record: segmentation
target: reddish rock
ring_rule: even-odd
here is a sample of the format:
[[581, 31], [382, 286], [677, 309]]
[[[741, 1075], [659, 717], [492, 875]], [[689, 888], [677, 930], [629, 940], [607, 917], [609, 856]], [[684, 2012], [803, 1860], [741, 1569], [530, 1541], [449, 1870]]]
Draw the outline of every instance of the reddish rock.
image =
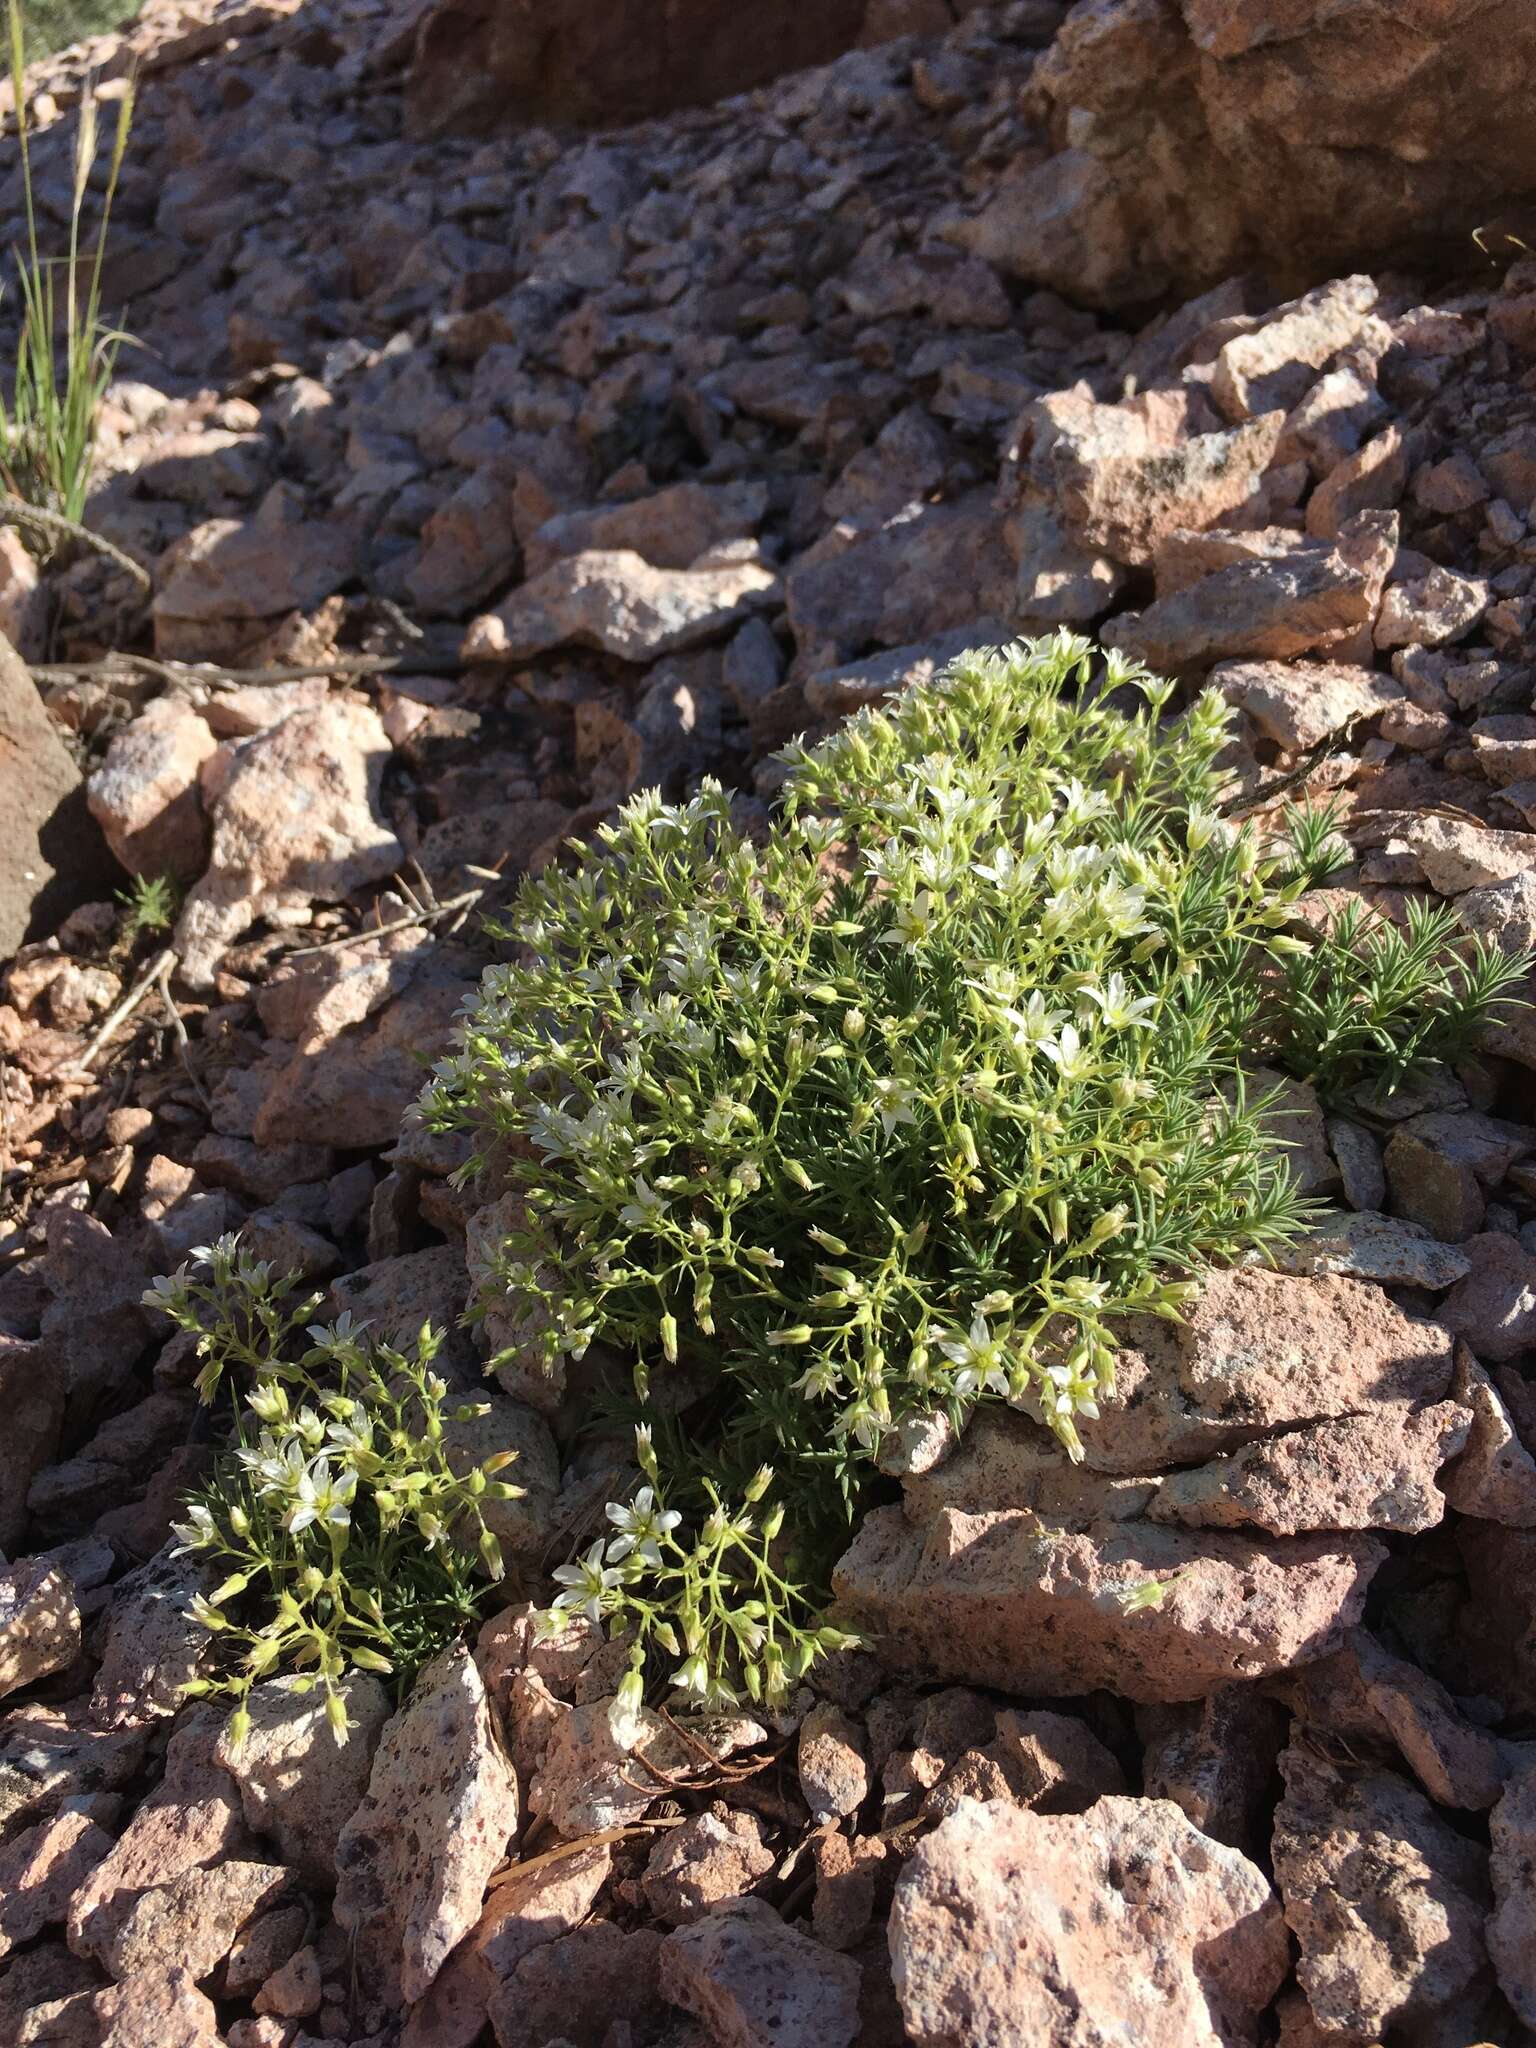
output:
[[646, 1898], [655, 1917], [673, 1927], [696, 1922], [723, 1902], [743, 1897], [774, 1868], [777, 1859], [764, 1840], [761, 1827], [753, 1815], [721, 1806], [686, 1818], [681, 1826], [660, 1836], [642, 1877]]
[[200, 876], [208, 854], [209, 830], [200, 792], [199, 772], [218, 745], [207, 724], [185, 697], [168, 695], [155, 699], [111, 740], [103, 764], [89, 777], [89, 806], [117, 860], [131, 873], [154, 876], [166, 873], [187, 882]]
[[1536, 1769], [1533, 1765], [1511, 1780], [1490, 1816], [1491, 1856], [1489, 1865], [1495, 1906], [1487, 1928], [1488, 1946], [1502, 1992], [1524, 2025], [1536, 2027]]
[[761, 1899], [741, 1897], [667, 1936], [660, 1949], [660, 1986], [664, 1997], [700, 2018], [716, 2048], [850, 2048], [859, 2030], [859, 1966], [786, 1925], [775, 1910]]
[[1275, 1816], [1274, 1867], [1288, 1922], [1301, 1948], [1297, 1976], [1314, 2016], [1323, 2029], [1375, 2038], [1387, 2030], [1452, 2014], [1486, 1962], [1483, 1928], [1487, 1894], [1486, 1853], [1441, 1820], [1421, 1794], [1390, 1772], [1335, 1767], [1309, 1748], [1292, 1746], [1281, 1759], [1287, 1790]]
[[968, 1802], [917, 1845], [898, 1880], [889, 1929], [892, 1970], [909, 2040], [929, 2048], [1026, 2042], [1037, 2048], [1086, 2048], [1114, 2038], [1149, 2048], [1255, 2048], [1262, 2016], [1287, 1975], [1290, 1950], [1278, 1903], [1262, 1873], [1241, 1854], [1201, 1834], [1171, 1802], [1113, 1797], [1074, 1817], [1042, 1817], [1001, 1801]]
[[[1242, 1536], [1175, 1530], [1138, 1521], [1076, 1535], [1044, 1530], [1031, 1513], [964, 1514], [946, 1507], [925, 1531], [912, 1529], [898, 1509], [874, 1510], [833, 1574], [840, 1612], [851, 1626], [869, 1631], [887, 1657], [911, 1671], [985, 1684], [1016, 1693], [1062, 1697], [1105, 1686], [1136, 1700], [1199, 1698], [1237, 1676], [1258, 1677], [1327, 1652], [1359, 1617], [1368, 1581], [1386, 1553], [1372, 1538], [1307, 1536], [1258, 1542]], [[1156, 1580], [1166, 1589], [1153, 1605], [1140, 1590]]]

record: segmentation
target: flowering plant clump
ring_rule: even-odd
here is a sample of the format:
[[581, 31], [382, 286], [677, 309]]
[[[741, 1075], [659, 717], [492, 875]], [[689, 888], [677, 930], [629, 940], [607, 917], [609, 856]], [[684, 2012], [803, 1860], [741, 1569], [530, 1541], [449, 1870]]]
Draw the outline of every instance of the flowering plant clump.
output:
[[340, 1742], [349, 1732], [341, 1680], [354, 1669], [407, 1679], [474, 1618], [487, 1582], [502, 1578], [502, 1555], [483, 1508], [522, 1491], [497, 1476], [516, 1454], [504, 1451], [459, 1474], [448, 1464], [444, 1424], [485, 1414], [487, 1403], [446, 1406], [450, 1389], [431, 1364], [442, 1340], [426, 1325], [410, 1353], [372, 1342], [349, 1315], [303, 1329], [319, 1298], [294, 1300], [297, 1285], [225, 1238], [193, 1255], [201, 1267], [157, 1280], [144, 1299], [197, 1336], [204, 1366], [197, 1385], [206, 1402], [237, 1366], [253, 1379], [236, 1418], [233, 1448], [207, 1487], [189, 1498], [187, 1520], [175, 1528], [179, 1549], [216, 1560], [226, 1575], [191, 1611], [221, 1641], [221, 1674], [186, 1688], [235, 1696], [231, 1738], [238, 1747], [250, 1725], [244, 1699], [257, 1680], [282, 1670], [322, 1689], [331, 1729]]
[[[658, 1671], [701, 1696], [779, 1699], [838, 1632], [816, 1626], [814, 1600], [888, 1435], [941, 1410], [959, 1427], [978, 1401], [1010, 1403], [1054, 1431], [1069, 1456], [1113, 1377], [1117, 1317], [1178, 1314], [1202, 1268], [1275, 1245], [1308, 1213], [1243, 1072], [1261, 1062], [1323, 1077], [1346, 1028], [1351, 1075], [1371, 1069], [1357, 940], [1297, 935], [1297, 900], [1340, 858], [1331, 815], [1293, 814], [1283, 835], [1218, 813], [1229, 712], [1215, 692], [1167, 717], [1172, 685], [1066, 634], [961, 661], [945, 677], [856, 718], [815, 751], [793, 750], [782, 816], [760, 846], [739, 831], [718, 785], [677, 808], [642, 794], [602, 833], [602, 859], [525, 882], [507, 930], [514, 962], [489, 969], [423, 1099], [429, 1126], [476, 1133], [472, 1175], [494, 1160], [523, 1192], [528, 1229], [505, 1246], [496, 1282], [531, 1309], [549, 1365], [600, 1340], [632, 1357], [642, 1487], [608, 1512], [614, 1532], [562, 1571], [556, 1613], [580, 1608], [632, 1636], [628, 1704]], [[1375, 1017], [1378, 1061], [1394, 1063], [1406, 1021], [1415, 1057], [1434, 1057], [1476, 1025], [1510, 976], [1481, 950], [1465, 974], [1400, 975]]]

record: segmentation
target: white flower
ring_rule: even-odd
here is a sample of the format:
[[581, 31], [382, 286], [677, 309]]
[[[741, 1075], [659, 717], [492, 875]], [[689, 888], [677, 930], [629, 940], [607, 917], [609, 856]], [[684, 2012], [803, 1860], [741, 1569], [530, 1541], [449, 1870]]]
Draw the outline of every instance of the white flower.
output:
[[1144, 916], [1146, 898], [1144, 890], [1106, 881], [1098, 889], [1095, 899], [1095, 910], [1110, 934], [1120, 939], [1137, 936], [1154, 929]]
[[1058, 789], [1063, 801], [1062, 822], [1070, 828], [1077, 829], [1109, 814], [1112, 808], [1109, 799], [1101, 791], [1088, 791], [1078, 778], [1073, 778]]
[[1022, 1007], [1008, 1007], [1002, 1014], [1012, 1028], [1013, 1043], [1016, 1049], [1025, 1050], [1035, 1047], [1048, 1049], [1054, 1033], [1066, 1019], [1067, 1013], [1063, 1010], [1049, 1008], [1041, 992], [1035, 989]]
[[953, 1391], [963, 1399], [985, 1391], [1006, 1396], [1009, 1390], [1009, 1379], [1003, 1359], [1002, 1341], [993, 1337], [986, 1317], [979, 1310], [974, 1313], [969, 1330], [940, 1340], [938, 1349], [958, 1368], [953, 1377]]
[[1099, 1005], [1105, 1026], [1117, 1030], [1151, 1027], [1158, 1003], [1154, 996], [1133, 997], [1122, 974], [1116, 972], [1109, 975], [1102, 986], [1091, 986], [1084, 991], [1086, 998]]
[[200, 1502], [190, 1506], [186, 1523], [171, 1523], [171, 1532], [179, 1541], [172, 1555], [179, 1555], [202, 1548], [216, 1539], [216, 1531], [210, 1510]]
[[608, 1502], [604, 1512], [620, 1533], [607, 1544], [607, 1560], [615, 1565], [632, 1554], [653, 1566], [661, 1563], [659, 1540], [678, 1526], [682, 1518], [678, 1511], [657, 1509], [653, 1488], [643, 1485], [628, 1504]]
[[350, 1521], [350, 1505], [355, 1493], [356, 1474], [348, 1471], [333, 1477], [328, 1460], [321, 1456], [300, 1477], [294, 1490], [294, 1503], [285, 1519], [289, 1532], [295, 1534], [314, 1523], [329, 1527], [346, 1527]]
[[1055, 1041], [1042, 1043], [1040, 1050], [1055, 1063], [1063, 1081], [1070, 1083], [1083, 1078], [1093, 1070], [1095, 1063], [1093, 1054], [1084, 1046], [1074, 1025], [1067, 1023], [1062, 1026], [1059, 1036]]
[[620, 1210], [619, 1221], [633, 1228], [644, 1228], [654, 1225], [667, 1210], [667, 1201], [650, 1186], [642, 1175], [636, 1175], [632, 1186], [633, 1200]]
[[913, 1108], [914, 1090], [909, 1083], [890, 1077], [882, 1077], [875, 1080], [874, 1089], [878, 1102], [883, 1134], [888, 1140], [898, 1125], [915, 1126], [917, 1121]]
[[913, 951], [924, 944], [933, 932], [937, 919], [933, 896], [929, 890], [921, 890], [912, 900], [896, 906], [892, 928], [880, 936], [880, 943], [898, 945]]
[[580, 1611], [594, 1624], [601, 1620], [605, 1595], [622, 1581], [620, 1570], [605, 1567], [603, 1539], [599, 1538], [577, 1562], [556, 1568], [551, 1576], [565, 1589], [555, 1597], [554, 1610], [569, 1612]]

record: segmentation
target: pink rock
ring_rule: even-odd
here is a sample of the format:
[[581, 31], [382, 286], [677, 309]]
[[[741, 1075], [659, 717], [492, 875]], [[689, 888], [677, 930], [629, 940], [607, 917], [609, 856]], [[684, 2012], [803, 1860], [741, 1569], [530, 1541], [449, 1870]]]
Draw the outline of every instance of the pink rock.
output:
[[1292, 1746], [1281, 1759], [1287, 1790], [1275, 1816], [1274, 1867], [1288, 1922], [1300, 1946], [1297, 1978], [1322, 2029], [1374, 2039], [1391, 2029], [1453, 2013], [1486, 1961], [1483, 1927], [1487, 1892], [1486, 1852], [1444, 1823], [1423, 1796], [1390, 1771], [1338, 1769], [1309, 1747]]
[[1170, 1801], [1108, 1797], [1078, 1816], [1044, 1817], [1002, 1801], [967, 1802], [915, 1848], [898, 1881], [889, 1930], [893, 1977], [909, 2039], [928, 2048], [964, 2042], [992, 2048], [1028, 2041], [1032, 2048], [1092, 2048], [1113, 2038], [1145, 2048], [1256, 2048], [1262, 2015], [1287, 1975], [1290, 1950], [1278, 1903], [1262, 1873], [1239, 1852], [1202, 1835]]
[[1218, 664], [1209, 680], [1230, 702], [1249, 714], [1263, 735], [1291, 754], [1304, 752], [1356, 720], [1369, 719], [1406, 700], [1402, 687], [1389, 677], [1363, 667], [1309, 662], [1243, 661]]
[[[1305, 1536], [1263, 1542], [1236, 1535], [1175, 1530], [1143, 1522], [1099, 1526], [1085, 1535], [1044, 1530], [1030, 1513], [965, 1514], [946, 1507], [925, 1531], [912, 1529], [897, 1508], [873, 1511], [833, 1575], [840, 1613], [876, 1638], [884, 1655], [908, 1669], [1026, 1694], [1063, 1697], [1105, 1686], [1136, 1700], [1196, 1699], [1239, 1676], [1258, 1677], [1326, 1653], [1359, 1617], [1367, 1585], [1386, 1553], [1372, 1538]], [[1155, 1580], [1166, 1587], [1153, 1605], [1141, 1590]]]
[[395, 2010], [420, 1998], [430, 1986], [455, 1946], [479, 1917], [487, 1878], [503, 1856], [518, 1823], [517, 1781], [497, 1739], [482, 1681], [468, 1652], [456, 1645], [423, 1669], [407, 1702], [385, 1727], [371, 1770], [368, 1791], [337, 1842], [336, 1920], [354, 1937], [371, 1998]]
[[215, 809], [210, 865], [185, 902], [175, 933], [183, 977], [193, 986], [207, 986], [225, 949], [259, 918], [306, 912], [314, 900], [333, 902], [390, 876], [403, 857], [401, 845], [379, 816], [379, 789], [389, 745], [376, 713], [362, 698], [338, 693], [247, 742], [237, 755]]
[[1491, 1853], [1490, 1870], [1495, 1908], [1487, 1927], [1488, 1946], [1502, 1992], [1525, 2026], [1536, 2026], [1536, 1769], [1533, 1765], [1511, 1780], [1490, 1816]]
[[131, 874], [170, 874], [185, 882], [202, 873], [210, 840], [199, 789], [199, 770], [218, 745], [204, 720], [183, 697], [168, 695], [155, 699], [111, 740], [103, 764], [88, 779], [88, 802], [116, 858]]
[[814, 1821], [820, 1822], [852, 1816], [868, 1796], [871, 1780], [863, 1733], [858, 1723], [832, 1701], [817, 1701], [806, 1714], [799, 1730], [797, 1760], [800, 1786]]
[[560, 514], [542, 524], [527, 545], [527, 576], [536, 577], [562, 559], [591, 550], [630, 550], [658, 569], [686, 570], [716, 545], [755, 534], [766, 508], [767, 492], [761, 481], [745, 479], [724, 484], [706, 484], [688, 480], [627, 502]]
[[1146, 1743], [1142, 1787], [1149, 1798], [1172, 1800], [1198, 1830], [1248, 1854], [1259, 1854], [1267, 1841], [1271, 1782], [1288, 1725], [1283, 1709], [1258, 1688], [1233, 1684], [1192, 1703], [1138, 1708], [1136, 1724]]
[[344, 523], [336, 520], [279, 524], [259, 518], [251, 521], [212, 519], [199, 526], [178, 543], [163, 567], [153, 609], [157, 653], [174, 659], [216, 658], [229, 641], [229, 627], [244, 628], [244, 637], [291, 612], [311, 610], [340, 587], [354, 567], [354, 542]]
[[774, 571], [755, 560], [677, 570], [655, 568], [631, 549], [590, 550], [559, 561], [520, 589], [498, 609], [471, 621], [461, 650], [465, 661], [517, 662], [565, 644], [592, 647], [627, 661], [646, 662], [717, 637], [778, 598], [781, 589]]
[[148, 1970], [97, 1993], [92, 2000], [96, 2032], [91, 2036], [92, 2048], [143, 2048], [150, 2042], [157, 2048], [222, 2048], [214, 2005], [197, 1989], [190, 1970], [180, 1965]]
[[1301, 540], [1283, 557], [1236, 562], [1138, 613], [1125, 613], [1104, 628], [1104, 642], [1162, 673], [1204, 667], [1232, 657], [1283, 658], [1359, 644], [1361, 633], [1373, 623], [1395, 552], [1395, 516], [1366, 512], [1333, 544]]
[[1471, 1424], [1470, 1411], [1451, 1400], [1419, 1408], [1386, 1402], [1364, 1414], [1316, 1422], [1248, 1445], [1197, 1468], [1167, 1477], [1146, 1510], [1153, 1520], [1193, 1528], [1261, 1529], [1285, 1537], [1305, 1531], [1383, 1528], [1414, 1532], [1434, 1527], [1443, 1519], [1446, 1501], [1435, 1482], [1440, 1466], [1465, 1446]]
[[1359, 274], [1334, 280], [1275, 310], [1253, 329], [1226, 342], [1218, 353], [1212, 379], [1212, 396], [1229, 419], [1244, 421], [1277, 406], [1289, 411], [1308, 391], [1318, 370], [1358, 335], [1365, 319], [1377, 302], [1377, 287], [1370, 276]]
[[503, 1992], [516, 1999], [514, 1977], [520, 1963], [536, 1949], [566, 1937], [585, 1920], [610, 1872], [612, 1857], [607, 1844], [598, 1844], [522, 1871], [514, 1870], [494, 1888], [478, 1923], [454, 1953], [407, 2021], [402, 2048], [470, 2048], [482, 2033], [487, 2013]]
[[336, 1847], [342, 1829], [365, 1796], [373, 1753], [390, 1712], [389, 1698], [378, 1678], [355, 1671], [340, 1685], [351, 1727], [346, 1745], [337, 1745], [327, 1720], [322, 1693], [296, 1691], [292, 1680], [278, 1676], [255, 1686], [246, 1701], [251, 1727], [238, 1752], [230, 1747], [227, 1725], [219, 1732], [215, 1756], [237, 1785], [247, 1826], [272, 1840], [286, 1861], [309, 1883], [326, 1890], [336, 1883]]
[[654, 1928], [640, 1927], [626, 1934], [610, 1921], [597, 1920], [531, 1949], [492, 2000], [489, 2016], [498, 2048], [541, 2048], [560, 2038], [582, 2041], [602, 2041], [617, 2014], [639, 2034], [660, 2020], [663, 2010], [657, 1987], [657, 1960], [661, 1938]]
[[68, 1800], [118, 1790], [137, 1772], [148, 1736], [144, 1728], [109, 1729], [92, 1722], [86, 1701], [75, 1701], [63, 1710], [37, 1703], [14, 1708], [0, 1720], [0, 1840], [7, 1841], [26, 1828], [54, 1816]]
[[1440, 1482], [1447, 1504], [1461, 1513], [1522, 1528], [1536, 1528], [1536, 1460], [1522, 1442], [1503, 1397], [1466, 1345], [1459, 1345], [1454, 1396], [1470, 1410], [1472, 1421], [1466, 1447], [1450, 1464]]
[[114, 1819], [118, 1803], [111, 1795], [95, 1794], [69, 1798], [56, 1815], [20, 1833], [0, 1851], [0, 1961], [48, 1927], [64, 1923], [71, 1897], [114, 1846], [114, 1838], [103, 1823]]
[[850, 2048], [859, 2030], [859, 1966], [786, 1925], [775, 1910], [759, 1898], [736, 1899], [665, 1938], [660, 1951], [660, 1984], [665, 1998], [701, 2018], [716, 2048]]
[[743, 1897], [774, 1868], [777, 1858], [764, 1841], [761, 1827], [753, 1815], [720, 1805], [685, 1819], [681, 1826], [662, 1835], [651, 1854], [642, 1881], [649, 1906], [658, 1919], [673, 1927], [696, 1922], [723, 1902]]
[[282, 1865], [239, 1858], [189, 1870], [169, 1884], [154, 1886], [139, 1894], [98, 1954], [107, 1969], [119, 1981], [156, 1969], [184, 1965], [195, 1979], [207, 1978], [230, 1952], [243, 1926], [291, 1887], [291, 1877]]
[[1463, 1247], [1473, 1262], [1473, 1270], [1446, 1295], [1439, 1306], [1438, 1319], [1447, 1330], [1464, 1339], [1480, 1359], [1503, 1363], [1529, 1348], [1536, 1339], [1536, 1261], [1517, 1240], [1496, 1231], [1468, 1238]]
[[80, 1618], [70, 1580], [44, 1558], [33, 1558], [0, 1568], [0, 1697], [71, 1664], [81, 1648]]
[[71, 1898], [68, 1922], [68, 1944], [76, 1953], [106, 1960], [140, 1897], [153, 1888], [169, 1886], [191, 1871], [242, 1854], [247, 1840], [230, 1780], [215, 1760], [214, 1751], [222, 1716], [210, 1708], [195, 1707], [170, 1739], [163, 1780], [137, 1810], [115, 1846]]

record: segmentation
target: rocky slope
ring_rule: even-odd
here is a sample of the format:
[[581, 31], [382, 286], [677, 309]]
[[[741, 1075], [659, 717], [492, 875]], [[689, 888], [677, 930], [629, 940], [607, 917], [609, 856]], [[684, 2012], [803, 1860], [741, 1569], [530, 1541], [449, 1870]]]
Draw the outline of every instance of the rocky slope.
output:
[[[1289, 1100], [1295, 1157], [1334, 1215], [1279, 1271], [1222, 1277], [1181, 1330], [1128, 1331], [1115, 1397], [1075, 1469], [1028, 1422], [1000, 1415], [902, 1447], [899, 1502], [871, 1516], [839, 1568], [839, 1598], [875, 1647], [834, 1661], [783, 1723], [644, 1720], [635, 1754], [614, 1747], [605, 1708], [620, 1666], [583, 1624], [537, 1644], [520, 1601], [428, 1670], [402, 1706], [359, 1677], [344, 1751], [305, 1697], [271, 1681], [239, 1759], [210, 1707], [177, 1700], [205, 1649], [167, 1522], [205, 1460], [186, 1349], [138, 1299], [149, 1277], [231, 1227], [384, 1331], [448, 1324], [447, 1369], [478, 1391], [482, 1337], [456, 1321], [483, 1283], [501, 1219], [448, 1179], [459, 1156], [400, 1121], [485, 954], [477, 912], [636, 785], [721, 775], [749, 821], [773, 800], [776, 749], [976, 643], [1069, 623], [1227, 695], [1243, 715], [1233, 771], [1251, 787], [1302, 766], [1343, 800], [1354, 860], [1310, 914], [1436, 897], [1511, 947], [1536, 933], [1536, 733], [1529, 648], [1536, 565], [1536, 267], [1306, 277], [1300, 298], [1234, 276], [1134, 331], [1027, 282], [1004, 216], [1025, 158], [1055, 162], [1038, 107], [1085, 71], [1088, 30], [1163, 10], [1058, 7], [1019, 0], [708, 107], [613, 132], [419, 140], [405, 113], [415, 21], [371, 0], [151, 5], [129, 39], [92, 52], [108, 98], [137, 52], [144, 81], [113, 272], [143, 350], [123, 359], [89, 523], [150, 569], [151, 588], [89, 553], [45, 579], [5, 533], [3, 606], [120, 868], [186, 885], [165, 958], [100, 894], [20, 946], [0, 1003], [0, 1391], [0, 1976], [0, 2040], [277, 2048], [371, 2039], [416, 2048], [896, 2043], [1521, 2043], [1536, 2029], [1536, 1120], [1530, 1016], [1499, 1030], [1478, 1061], [1388, 1102]], [[587, 1538], [602, 1479], [576, 1445], [577, 1405], [492, 1395], [529, 1495], [503, 1537], [527, 1593]], [[44, 211], [67, 204], [78, 57], [40, 74]], [[1056, 281], [1101, 300], [1096, 241]]]

